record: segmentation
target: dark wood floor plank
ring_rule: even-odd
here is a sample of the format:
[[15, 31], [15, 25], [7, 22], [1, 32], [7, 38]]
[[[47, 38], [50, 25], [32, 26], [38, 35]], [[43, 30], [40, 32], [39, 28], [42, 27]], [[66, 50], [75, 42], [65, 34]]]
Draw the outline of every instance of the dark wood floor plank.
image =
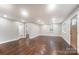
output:
[[[5, 44], [0, 44], [0, 54], [3, 55], [54, 55], [52, 54], [61, 55], [66, 55], [70, 54], [70, 51], [66, 49], [69, 49], [70, 47], [65, 40], [60, 37], [52, 36], [38, 36], [38, 37], [31, 39], [22, 38], [18, 40], [10, 42], [4, 43]], [[73, 54], [72, 52], [71, 54]]]

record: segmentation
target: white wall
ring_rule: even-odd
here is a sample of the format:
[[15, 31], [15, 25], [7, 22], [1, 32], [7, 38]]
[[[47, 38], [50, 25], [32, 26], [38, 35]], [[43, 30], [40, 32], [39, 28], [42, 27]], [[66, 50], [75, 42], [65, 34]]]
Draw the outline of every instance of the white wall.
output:
[[70, 19], [69, 19], [65, 21], [64, 21], [62, 25], [62, 36], [67, 43], [70, 44]]
[[6, 19], [0, 18], [0, 43], [5, 43], [3, 42], [11, 41], [18, 38], [19, 36], [19, 32], [20, 34], [19, 29], [19, 24], [13, 21], [11, 21]]
[[[40, 26], [40, 25], [33, 23], [27, 23], [26, 25], [26, 29], [25, 30], [27, 31], [24, 31], [24, 24], [22, 23], [9, 20], [1, 18], [0, 19], [0, 43], [3, 42], [4, 43], [5, 42], [14, 40], [18, 38], [24, 37], [25, 36], [23, 35], [28, 33], [30, 36], [30, 38], [32, 38], [36, 37], [40, 35], [46, 35], [59, 36], [61, 31], [60, 27], [62, 26], [58, 24], [55, 24], [54, 27], [53, 32], [50, 32], [49, 30], [50, 26], [48, 25], [47, 24], [45, 28], [45, 25]], [[24, 32], [25, 32], [26, 33], [24, 33]]]
[[78, 16], [77, 25], [77, 42], [78, 52], [79, 54], [79, 8], [77, 12]]
[[52, 28], [53, 26], [53, 31], [50, 31], [50, 27], [51, 28], [50, 26], [52, 25], [41, 25], [40, 28], [40, 35], [44, 35], [51, 36], [61, 36], [61, 24], [53, 24]]
[[50, 31], [50, 25], [40, 25], [33, 23], [27, 23], [26, 26], [26, 30], [30, 37], [31, 38], [37, 37], [38, 36], [42, 36], [40, 35], [45, 36], [61, 36], [61, 24], [54, 24], [53, 28], [53, 32]]
[[33, 38], [39, 35], [40, 31], [40, 28], [38, 24], [32, 23], [27, 23], [26, 26], [27, 33], [29, 34], [30, 38]]
[[24, 28], [24, 24], [20, 22], [15, 22], [18, 28], [18, 33], [19, 37], [22, 37], [20, 38], [25, 37], [25, 33], [23, 32], [25, 32]]

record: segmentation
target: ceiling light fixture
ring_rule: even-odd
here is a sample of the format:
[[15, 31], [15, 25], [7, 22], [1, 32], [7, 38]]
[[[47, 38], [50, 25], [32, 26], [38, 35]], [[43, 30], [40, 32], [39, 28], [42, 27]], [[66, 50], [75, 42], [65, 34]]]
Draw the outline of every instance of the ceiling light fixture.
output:
[[42, 21], [38, 20], [37, 20], [38, 23]]
[[45, 23], [41, 20], [37, 20], [37, 23], [39, 24], [43, 24]]
[[7, 17], [6, 13], [5, 15], [4, 13], [3, 17]]
[[27, 10], [23, 10], [22, 9], [21, 14], [23, 17], [27, 17], [28, 15], [28, 14]]
[[25, 22], [25, 20], [21, 20], [21, 22]]
[[52, 11], [56, 6], [56, 4], [49, 4], [48, 7], [48, 11]]

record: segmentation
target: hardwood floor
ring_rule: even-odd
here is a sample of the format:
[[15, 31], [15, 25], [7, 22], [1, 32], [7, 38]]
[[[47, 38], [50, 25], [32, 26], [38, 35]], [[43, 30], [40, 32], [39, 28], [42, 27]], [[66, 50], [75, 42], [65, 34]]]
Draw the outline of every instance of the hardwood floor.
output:
[[38, 36], [38, 37], [31, 39], [22, 38], [18, 40], [12, 42], [8, 42], [3, 44], [0, 44], [0, 54], [3, 55], [66, 55], [77, 54], [75, 53], [71, 53], [69, 48], [71, 47], [66, 43], [68, 42], [64, 41], [65, 40], [60, 37], [50, 36]]

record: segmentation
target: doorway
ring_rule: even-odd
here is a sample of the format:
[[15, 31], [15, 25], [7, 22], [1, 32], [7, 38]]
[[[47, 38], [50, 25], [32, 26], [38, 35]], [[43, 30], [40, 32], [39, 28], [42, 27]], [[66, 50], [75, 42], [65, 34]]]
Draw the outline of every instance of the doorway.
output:
[[70, 31], [71, 41], [70, 39], [71, 43], [70, 41], [71, 44], [71, 48], [70, 46], [71, 50], [71, 53], [77, 53], [77, 15], [75, 15], [71, 20], [71, 24]]

